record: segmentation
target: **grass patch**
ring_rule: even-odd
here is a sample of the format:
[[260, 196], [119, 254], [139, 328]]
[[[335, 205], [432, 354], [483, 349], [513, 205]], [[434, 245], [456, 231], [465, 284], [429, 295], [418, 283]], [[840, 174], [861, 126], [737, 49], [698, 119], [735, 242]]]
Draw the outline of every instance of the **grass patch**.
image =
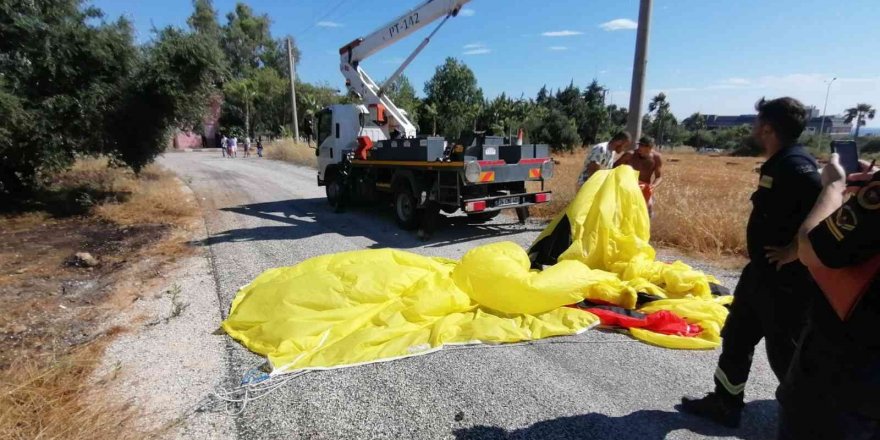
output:
[[264, 156], [270, 159], [283, 161], [313, 168], [317, 168], [317, 158], [315, 154], [315, 149], [311, 148], [305, 143], [297, 142], [290, 138], [286, 138], [264, 143]]
[[[195, 201], [172, 174], [153, 164], [137, 175], [126, 169], [113, 167], [104, 159], [83, 159], [68, 170], [53, 177], [29, 199], [8, 209], [0, 218], [0, 299], [5, 313], [0, 319], [0, 338], [5, 342], [0, 357], [0, 438], [19, 439], [50, 438], [88, 439], [99, 438], [148, 438], [155, 434], [133, 431], [129, 422], [139, 415], [140, 409], [113, 399], [108, 391], [119, 370], [97, 379], [93, 375], [105, 347], [122, 328], [101, 332], [108, 315], [127, 309], [148, 284], [168, 263], [192, 251], [185, 244], [199, 210]], [[63, 264], [74, 252], [88, 251], [101, 261], [97, 267], [82, 268]], [[173, 294], [171, 315], [178, 316], [186, 307], [178, 290]]]
[[140, 438], [145, 436], [131, 430], [128, 426], [137, 414], [133, 407], [119, 403], [106, 397], [106, 388], [115, 378], [115, 372], [95, 382], [91, 376], [100, 359], [105, 344], [94, 342], [68, 353], [57, 355], [53, 353], [36, 358], [20, 358], [3, 374], [0, 383], [0, 438], [11, 439], [92, 439], [103, 438], [126, 439]]

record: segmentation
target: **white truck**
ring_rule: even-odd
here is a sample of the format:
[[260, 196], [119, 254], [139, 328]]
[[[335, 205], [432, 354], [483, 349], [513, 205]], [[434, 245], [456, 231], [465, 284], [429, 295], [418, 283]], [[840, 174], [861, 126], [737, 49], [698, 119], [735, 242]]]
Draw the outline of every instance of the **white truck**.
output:
[[[397, 223], [406, 230], [420, 227], [429, 233], [433, 230], [440, 211], [450, 214], [462, 210], [475, 222], [488, 221], [503, 209], [514, 208], [521, 222], [528, 218], [528, 206], [549, 202], [552, 194], [544, 189], [544, 182], [552, 176], [553, 166], [547, 145], [522, 145], [521, 140], [475, 134], [465, 141], [452, 141], [439, 137], [418, 136], [405, 111], [395, 105], [385, 92], [449, 18], [455, 17], [468, 0], [427, 0], [369, 35], [354, 40], [340, 49], [340, 68], [346, 79], [347, 90], [362, 104], [352, 105], [333, 105], [317, 113], [318, 186], [325, 186], [328, 203], [338, 211], [351, 202], [376, 203], [391, 198]], [[362, 68], [360, 62], [442, 17], [441, 22], [390, 77], [381, 86], [372, 80]], [[539, 182], [541, 191], [528, 192], [525, 184], [530, 181]]]

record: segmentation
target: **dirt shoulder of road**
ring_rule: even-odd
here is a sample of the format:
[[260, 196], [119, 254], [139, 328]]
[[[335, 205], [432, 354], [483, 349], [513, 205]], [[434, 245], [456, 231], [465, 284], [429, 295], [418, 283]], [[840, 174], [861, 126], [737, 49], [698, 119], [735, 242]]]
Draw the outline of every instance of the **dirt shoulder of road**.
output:
[[[118, 344], [149, 332], [175, 333], [178, 340], [194, 331], [174, 327], [175, 322], [209, 320], [216, 326], [218, 312], [211, 273], [203, 255], [189, 243], [205, 232], [195, 196], [173, 174], [153, 165], [137, 176], [100, 160], [84, 160], [52, 181], [36, 203], [20, 207], [18, 212], [0, 214], [0, 300], [5, 308], [0, 320], [0, 438], [143, 438], [170, 433], [179, 414], [147, 418], [154, 407], [148, 397], [161, 393], [131, 385], [132, 374], [141, 374], [143, 364], [166, 364], [176, 358], [166, 354], [181, 346], [149, 346], [158, 336], [128, 349], [144, 355], [138, 359], [127, 358]], [[190, 281], [207, 286], [203, 290], [189, 287]], [[175, 381], [175, 372], [169, 371], [168, 381]], [[142, 398], [132, 395], [131, 391], [143, 391]], [[178, 395], [176, 403], [189, 403]]]

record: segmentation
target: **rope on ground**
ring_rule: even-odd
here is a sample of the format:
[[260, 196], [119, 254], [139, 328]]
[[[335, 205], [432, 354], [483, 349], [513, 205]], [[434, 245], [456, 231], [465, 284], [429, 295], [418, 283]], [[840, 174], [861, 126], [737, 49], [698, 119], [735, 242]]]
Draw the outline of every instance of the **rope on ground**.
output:
[[306, 374], [311, 371], [302, 371], [276, 376], [271, 376], [263, 371], [254, 376], [254, 372], [259, 369], [254, 369], [246, 372], [239, 386], [229, 389], [219, 387], [212, 393], [216, 398], [226, 403], [226, 408], [227, 414], [235, 416], [242, 414], [245, 410], [249, 403], [263, 398], [269, 395], [290, 381]]

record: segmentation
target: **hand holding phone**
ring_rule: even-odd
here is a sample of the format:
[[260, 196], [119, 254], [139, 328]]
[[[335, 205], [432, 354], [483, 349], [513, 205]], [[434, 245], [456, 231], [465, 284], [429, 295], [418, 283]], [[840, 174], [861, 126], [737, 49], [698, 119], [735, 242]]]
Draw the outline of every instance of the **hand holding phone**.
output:
[[840, 163], [843, 167], [847, 175], [862, 171], [858, 155], [858, 150], [856, 142], [851, 140], [847, 140], [843, 141], [831, 141], [831, 149], [832, 153], [837, 153], [839, 156]]

